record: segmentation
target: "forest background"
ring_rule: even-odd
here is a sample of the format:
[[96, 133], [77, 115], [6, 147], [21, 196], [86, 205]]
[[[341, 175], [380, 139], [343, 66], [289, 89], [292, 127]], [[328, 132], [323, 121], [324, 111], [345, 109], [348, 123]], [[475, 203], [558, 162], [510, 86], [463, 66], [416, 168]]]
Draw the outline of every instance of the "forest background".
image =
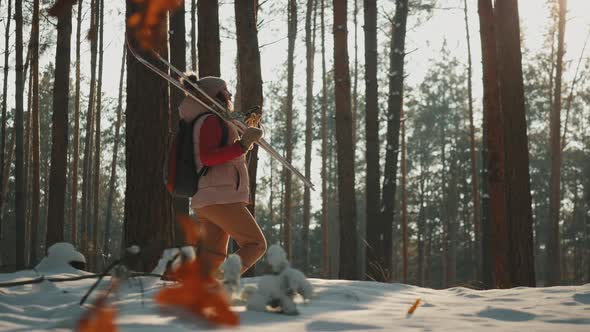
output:
[[[411, 1], [407, 27], [404, 93], [408, 169], [406, 191], [398, 187], [392, 233], [392, 268], [385, 273], [384, 280], [399, 280], [434, 287], [446, 287], [459, 284], [481, 287], [481, 272], [476, 252], [478, 239], [474, 228], [469, 151], [467, 50], [464, 1], [460, 0]], [[581, 283], [590, 281], [590, 185], [583, 175], [589, 168], [588, 133], [590, 87], [588, 58], [585, 51], [590, 22], [589, 5], [584, 0], [568, 0], [562, 97], [570, 115], [562, 114], [562, 124], [568, 118], [567, 148], [563, 152], [560, 234], [561, 283]], [[547, 243], [551, 233], [549, 217], [549, 116], [553, 99], [553, 81], [557, 42], [557, 2], [522, 0], [519, 4], [530, 154], [531, 190], [533, 197], [536, 279], [539, 284], [544, 284], [548, 273]], [[305, 27], [307, 3], [297, 1], [297, 31], [294, 50], [294, 82], [292, 103], [288, 102], [288, 5], [288, 1], [262, 1], [257, 13], [265, 114], [263, 122], [268, 140], [283, 153], [288, 148], [284, 138], [289, 110], [293, 117], [292, 139], [294, 164], [302, 171], [305, 167], [306, 76]], [[85, 253], [92, 257], [92, 269], [98, 269], [122, 251], [125, 189], [125, 148], [119, 146], [114, 185], [111, 181], [114, 141], [125, 144], [124, 134], [116, 135], [117, 106], [125, 110], [125, 98], [118, 100], [125, 26], [125, 1], [106, 1], [104, 5], [102, 92], [98, 92], [102, 104], [99, 171], [98, 200], [94, 208], [98, 211], [100, 247], [86, 248]], [[338, 277], [340, 247], [338, 234], [336, 149], [327, 154], [328, 217], [330, 247], [326, 254], [322, 249], [322, 190], [311, 191], [309, 236], [301, 242], [305, 227], [304, 187], [294, 179], [291, 194], [293, 261], [313, 276]], [[57, 20], [47, 15], [46, 9], [52, 4], [42, 1], [39, 22], [39, 211], [37, 240], [31, 239], [31, 216], [34, 204], [27, 205], [26, 266], [32, 266], [44, 252], [49, 210], [49, 179], [52, 142], [51, 133]], [[348, 45], [355, 133], [356, 209], [359, 235], [357, 245], [359, 276], [366, 275], [365, 238], [366, 226], [365, 203], [364, 43], [362, 2], [348, 1]], [[256, 215], [270, 243], [285, 242], [284, 220], [285, 212], [285, 173], [264, 154], [260, 152]], [[379, 132], [382, 170], [385, 162], [392, 26], [396, 2], [377, 2]], [[220, 73], [234, 91], [237, 85], [237, 51], [234, 2], [219, 1]], [[80, 142], [85, 142], [91, 85], [92, 49], [91, 13], [89, 2], [84, 2], [81, 11], [80, 72]], [[320, 37], [320, 17], [318, 12], [314, 20], [316, 46], [314, 60], [311, 177], [317, 188], [322, 181], [320, 116], [322, 84]], [[474, 118], [478, 155], [482, 148], [482, 105], [483, 93], [477, 5], [468, 1], [467, 15], [471, 37]], [[15, 269], [15, 176], [10, 167], [2, 212], [2, 269]], [[84, 143], [77, 154], [69, 143], [66, 195], [64, 219], [66, 240], [72, 240], [71, 210], [72, 164], [76, 158], [82, 168]], [[69, 112], [69, 141], [73, 142], [74, 116], [76, 22], [78, 5], [73, 9]], [[401, 203], [402, 191], [407, 193], [409, 237], [409, 266], [405, 273], [403, 266]], [[326, 1], [325, 38], [327, 76], [333, 71], [332, 4]], [[6, 156], [11, 154], [15, 86], [8, 83], [6, 97], [7, 121]], [[328, 146], [335, 146], [334, 95], [328, 93]], [[23, 1], [25, 47], [31, 34], [34, 1]], [[191, 68], [191, 5], [188, 0], [185, 4], [187, 68]], [[7, 82], [14, 82], [14, 33], [10, 31]], [[24, 145], [27, 162], [34, 163], [31, 129]], [[26, 87], [24, 119], [32, 119], [27, 103], [31, 92]], [[8, 8], [6, 0], [1, 3], [0, 12], [5, 27]], [[438, 138], [432, 136], [448, 129], [448, 137]], [[33, 167], [25, 165], [30, 179], [34, 178]], [[333, 76], [328, 76], [328, 90], [333, 91]], [[126, 132], [123, 112], [120, 133]], [[28, 181], [30, 198], [34, 181]], [[86, 175], [80, 170], [80, 184]], [[105, 227], [110, 217], [113, 226]], [[480, 177], [482, 163], [478, 156]], [[327, 267], [326, 257], [332, 257]]]

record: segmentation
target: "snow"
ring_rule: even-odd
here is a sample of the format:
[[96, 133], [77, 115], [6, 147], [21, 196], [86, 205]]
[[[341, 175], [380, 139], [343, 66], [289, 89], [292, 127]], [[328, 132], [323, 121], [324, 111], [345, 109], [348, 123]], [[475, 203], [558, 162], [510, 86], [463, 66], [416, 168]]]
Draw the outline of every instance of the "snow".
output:
[[[215, 331], [279, 331], [283, 332], [300, 331], [590, 331], [590, 285], [479, 291], [462, 288], [436, 290], [406, 285], [359, 281], [304, 279], [309, 281], [313, 289], [313, 295], [306, 302], [300, 295], [293, 297], [299, 315], [293, 316], [264, 312], [248, 311], [244, 302], [236, 301], [233, 309], [240, 314], [241, 324], [238, 328], [218, 327]], [[76, 281], [60, 282], [45, 281], [37, 284], [0, 288], [0, 331], [20, 331], [71, 330], [88, 307], [79, 307], [79, 301], [97, 279], [85, 279]], [[116, 296], [111, 296], [111, 300], [118, 310], [116, 323], [121, 331], [190, 331], [211, 329], [210, 325], [200, 320], [169, 308], [160, 308], [153, 300], [154, 295], [169, 283], [151, 278], [142, 278], [144, 293], [138, 279], [131, 279], [122, 286]], [[81, 258], [76, 253], [62, 246], [50, 251], [42, 269], [0, 274], [0, 283], [32, 278], [49, 274], [54, 278], [65, 277], [86, 272], [76, 270], [63, 263], [73, 258]], [[257, 293], [256, 285], [272, 286], [273, 282], [264, 281], [277, 274], [240, 280], [250, 297]], [[408, 315], [407, 311], [418, 298], [422, 302], [413, 315]], [[110, 280], [106, 277], [98, 289], [105, 289]], [[163, 255], [171, 259], [176, 254], [171, 251]], [[92, 294], [88, 304], [98, 294]], [[272, 249], [275, 254], [281, 255], [280, 251]], [[48, 265], [49, 260], [56, 263], [52, 266]]]
[[48, 253], [35, 268], [38, 271], [45, 274], [55, 271], [60, 272], [79, 273], [80, 271], [72, 267], [71, 263], [86, 263], [85, 257], [75, 249], [73, 245], [69, 243], [60, 242], [54, 244], [48, 249]]

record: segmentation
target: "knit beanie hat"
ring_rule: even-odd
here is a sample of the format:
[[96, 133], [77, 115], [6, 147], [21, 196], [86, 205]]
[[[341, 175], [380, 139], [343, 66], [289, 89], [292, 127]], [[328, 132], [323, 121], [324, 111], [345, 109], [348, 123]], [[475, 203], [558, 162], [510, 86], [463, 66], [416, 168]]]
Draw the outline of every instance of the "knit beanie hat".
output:
[[215, 97], [219, 92], [226, 88], [226, 82], [222, 79], [218, 77], [208, 76], [201, 78], [197, 81], [198, 85], [205, 93], [211, 97]]

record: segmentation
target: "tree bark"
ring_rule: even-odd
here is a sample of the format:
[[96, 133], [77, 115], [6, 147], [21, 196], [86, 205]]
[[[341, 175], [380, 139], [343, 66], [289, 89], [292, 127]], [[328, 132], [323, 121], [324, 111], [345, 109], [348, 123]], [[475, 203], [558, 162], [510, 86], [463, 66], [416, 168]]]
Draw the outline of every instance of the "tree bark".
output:
[[504, 118], [504, 133], [506, 142], [511, 142], [504, 147], [505, 161], [507, 219], [510, 248], [509, 253], [511, 283], [505, 287], [526, 286], [535, 286], [534, 259], [532, 226], [533, 222], [531, 202], [527, 129], [525, 112], [523, 80], [520, 43], [520, 35], [518, 5], [516, 0], [496, 0], [495, 7], [495, 15], [497, 30], [500, 97], [501, 108]]
[[20, 270], [25, 268], [26, 261], [25, 254], [25, 241], [26, 237], [25, 220], [26, 199], [24, 181], [25, 180], [24, 167], [23, 140], [23, 96], [24, 88], [23, 51], [22, 47], [23, 43], [23, 30], [22, 1], [15, 1], [15, 13], [14, 17], [16, 29], [15, 38], [16, 48], [15, 55], [16, 59], [15, 68], [15, 118], [16, 136], [15, 169], [15, 203], [16, 225], [16, 269]]
[[[237, 36], [239, 71], [238, 73], [240, 85], [240, 91], [238, 103], [243, 110], [247, 110], [257, 106], [263, 107], [263, 96], [262, 79], [256, 15], [258, 1], [239, 1], [235, 3], [236, 30]], [[248, 168], [250, 179], [250, 189], [251, 193], [249, 209], [253, 216], [255, 216], [256, 188], [257, 169], [258, 159], [258, 148], [257, 146], [249, 152], [248, 159], [249, 161]], [[251, 268], [250, 275], [255, 271]]]
[[[142, 248], [142, 257], [130, 268], [142, 271], [149, 271], [155, 266], [163, 250], [172, 244], [174, 226], [171, 206], [172, 200], [162, 183], [162, 169], [166, 148], [166, 138], [168, 134], [168, 117], [169, 108], [167, 83], [140, 63], [131, 55], [127, 53], [127, 79], [126, 142], [126, 175], [124, 242], [125, 248], [135, 244]], [[126, 0], [126, 18], [140, 10], [140, 6], [133, 0]], [[162, 43], [156, 51], [166, 58], [168, 53], [166, 43]], [[159, 63], [148, 52], [138, 49], [139, 53], [153, 63]], [[138, 41], [132, 36], [129, 44], [137, 49]], [[165, 24], [160, 33], [163, 38], [167, 33], [167, 27]]]
[[482, 258], [481, 253], [481, 223], [479, 186], [479, 169], [477, 165], [476, 149], [475, 144], [475, 130], [473, 113], [472, 79], [472, 65], [471, 42], [469, 25], [467, 0], [464, 0], [464, 11], [466, 34], [468, 57], [468, 75], [467, 79], [468, 91], [468, 98], [469, 120], [470, 127], [469, 131], [470, 135], [470, 148], [472, 188], [473, 212], [473, 216], [472, 223], [474, 228], [475, 242], [475, 255], [474, 259], [476, 264], [475, 271], [475, 278], [476, 280], [480, 279], [481, 273], [481, 262]]
[[39, 161], [40, 155], [40, 146], [39, 105], [39, 5], [39, 0], [34, 0], [33, 4], [31, 41], [31, 75], [30, 79], [32, 83], [32, 133], [32, 194], [31, 198], [32, 202], [31, 219], [31, 246], [29, 263], [36, 265], [37, 261], [36, 255], [39, 247], [38, 234], [40, 211], [40, 166]]
[[[6, 146], [6, 140], [7, 134], [6, 129], [7, 125], [7, 94], [8, 82], [9, 62], [10, 49], [9, 51], [10, 43], [10, 28], [12, 17], [11, 18], [12, 10], [12, 0], [8, 0], [8, 5], [6, 21], [4, 57], [4, 65], [3, 86], [1, 118], [2, 124], [1, 123], [0, 154], [0, 170], [4, 170], [6, 162], [5, 154]], [[0, 195], [0, 240], [3, 236], [4, 221], [3, 217], [5, 196], [3, 192]], [[0, 181], [0, 188], [4, 187], [4, 177]]]
[[70, 208], [71, 238], [71, 242], [77, 248], [78, 229], [77, 225], [78, 195], [78, 176], [79, 166], [78, 161], [80, 138], [79, 139], [80, 131], [80, 55], [81, 33], [82, 11], [82, 4], [83, 0], [78, 0], [77, 26], [76, 35], [76, 71], [75, 86], [74, 123], [73, 146], [72, 171]]
[[[292, 162], [293, 138], [293, 111], [294, 67], [294, 55], [295, 43], [297, 35], [297, 4], [296, 0], [288, 0], [288, 35], [287, 78], [286, 114], [285, 150], [286, 160], [290, 163]], [[291, 242], [292, 238], [292, 174], [285, 168], [282, 169], [285, 174], [285, 186], [284, 233], [284, 244], [288, 259], [291, 260], [292, 256], [292, 246]]]
[[398, 170], [399, 136], [401, 113], [403, 105], [405, 42], [408, 11], [408, 0], [396, 0], [396, 12], [392, 24], [392, 32], [390, 54], [389, 87], [386, 144], [386, 156], [382, 194], [380, 225], [380, 245], [376, 250], [379, 254], [384, 273], [384, 278], [391, 278], [392, 272], [392, 233], [395, 205], [396, 182]]
[[70, 58], [72, 23], [72, 10], [70, 7], [64, 14], [58, 17], [58, 31], [55, 64], [55, 80], [53, 94], [52, 137], [51, 165], [49, 184], [50, 191], [49, 196], [46, 243], [47, 248], [55, 243], [64, 241], [64, 212], [66, 189], [67, 154], [68, 148], [68, 114], [70, 79]]
[[126, 52], [127, 48], [125, 44], [123, 47], [123, 53], [121, 67], [117, 112], [117, 116], [115, 124], [115, 132], [112, 161], [111, 166], [111, 171], [109, 185], [109, 191], [107, 203], [107, 213], [105, 225], [105, 233], [103, 245], [103, 249], [107, 254], [108, 258], [114, 251], [109, 247], [111, 226], [112, 221], [114, 198], [116, 187], [116, 175], [120, 138], [120, 130], [122, 118], [122, 108], [123, 86]]
[[[170, 52], [171, 64], [183, 72], [186, 71], [186, 38], [185, 15], [185, 5], [183, 1], [179, 7], [174, 12], [170, 14]], [[170, 118], [170, 134], [175, 134], [179, 118], [177, 109], [186, 95], [179, 89], [174, 88], [170, 90], [170, 103], [171, 107]], [[175, 213], [188, 215], [189, 211], [189, 200], [182, 198], [174, 198], [174, 207]], [[184, 244], [184, 238], [180, 227], [176, 224], [174, 237], [176, 244]]]
[[367, 276], [371, 279], [381, 280], [380, 272], [377, 268], [380, 263], [382, 252], [375, 249], [381, 248], [380, 239], [381, 229], [379, 205], [380, 205], [380, 184], [379, 125], [378, 121], [379, 111], [378, 105], [377, 52], [377, 15], [376, 0], [364, 0], [365, 70], [365, 128], [366, 144], [365, 148], [366, 166], [366, 209], [367, 239], [368, 247], [366, 253], [366, 266]]
[[197, 71], [197, 51], [196, 44], [197, 44], [196, 40], [197, 36], [196, 35], [196, 18], [197, 20], [196, 13], [197, 5], [196, 0], [191, 0], [191, 31], [190, 29], [191, 37], [191, 66], [193, 71]]
[[358, 0], [353, 0], [353, 11], [354, 39], [354, 61], [353, 65], [354, 69], [354, 73], [352, 89], [351, 109], [352, 117], [352, 137], [354, 145], [353, 146], [353, 152], [357, 151], [356, 150], [357, 134], [357, 116], [358, 94]]
[[559, 225], [561, 198], [561, 160], [562, 156], [561, 141], [561, 116], [562, 100], [561, 96], [564, 49], [564, 40], [566, 20], [567, 0], [559, 0], [558, 42], [556, 64], [554, 99], [550, 119], [549, 129], [550, 133], [550, 148], [551, 162], [549, 206], [549, 222], [547, 244], [547, 286], [554, 286], [559, 284], [561, 280], [560, 257], [561, 248], [560, 243], [560, 229]]
[[218, 77], [221, 75], [220, 68], [220, 40], [219, 33], [218, 0], [197, 0], [198, 28], [198, 51], [199, 57], [198, 61], [199, 71], [199, 77], [212, 76]]
[[88, 256], [89, 252], [89, 243], [92, 233], [92, 229], [90, 228], [91, 212], [92, 174], [93, 135], [94, 131], [94, 120], [96, 108], [96, 84], [97, 50], [97, 42], [96, 33], [98, 29], [97, 14], [97, 0], [91, 0], [91, 16], [90, 31], [95, 34], [91, 40], [91, 75], [90, 88], [88, 100], [85, 140], [82, 181], [83, 181], [81, 202], [82, 206], [81, 221], [82, 230], [81, 241], [83, 253]]
[[322, 240], [322, 275], [324, 278], [328, 278], [330, 274], [329, 247], [329, 229], [328, 200], [327, 157], [327, 91], [325, 45], [325, 24], [324, 20], [325, 10], [325, 5], [324, 0], [319, 0], [321, 3], [321, 36], [322, 68], [322, 84], [321, 107], [321, 138], [322, 142], [321, 155], [322, 160], [321, 165], [322, 197], [322, 213], [321, 218]]
[[[585, 159], [585, 164], [583, 168], [584, 179], [583, 186], [583, 198], [585, 206], [587, 212], [590, 208], [590, 156], [587, 155]], [[590, 282], [590, 227], [587, 226], [590, 225], [590, 214], [585, 213], [584, 218], [584, 222], [586, 226], [584, 235], [585, 239], [586, 261], [587, 276], [585, 280], [586, 283]]]
[[350, 128], [352, 127], [351, 94], [347, 34], [347, 0], [333, 0], [334, 18], [334, 71], [336, 114], [336, 147], [338, 158], [338, 191], [340, 230], [340, 266], [339, 277], [343, 279], [358, 279], [357, 252], [357, 229], [354, 160], [354, 153], [352, 135]]
[[[314, 41], [312, 39], [312, 19], [315, 0], [307, 0], [307, 7], [305, 27], [306, 55], [306, 116], [305, 139], [305, 176], [309, 179], [311, 175], [312, 130], [313, 86], [314, 61], [315, 49]], [[303, 266], [306, 272], [309, 265], [309, 228], [311, 215], [310, 188], [305, 185], [304, 192], [303, 223], [302, 238], [303, 246]]]
[[490, 207], [484, 210], [482, 225], [482, 253], [483, 259], [482, 274], [482, 280], [487, 287], [493, 287], [500, 284], [509, 285], [509, 277], [507, 273], [509, 248], [506, 209], [504, 158], [503, 118], [500, 106], [500, 94], [498, 82], [496, 43], [496, 32], [493, 9], [491, 0], [478, 0], [478, 6], [480, 26], [480, 35], [482, 51], [483, 83], [484, 90], [483, 107], [484, 112], [483, 121], [483, 131], [485, 149], [483, 155], [486, 178], [483, 185], [490, 189], [486, 191], [489, 198], [483, 200]]
[[[401, 158], [401, 196], [402, 194], [401, 203], [401, 212], [403, 247], [402, 256], [403, 254], [403, 272], [402, 279], [404, 283], [408, 284], [408, 247], [409, 243], [408, 234], [408, 222], [407, 199], [407, 175], [406, 140], [405, 119], [401, 124], [401, 151], [402, 155]], [[402, 119], [404, 116], [404, 111], [402, 107], [402, 113], [401, 111]]]
[[99, 270], [98, 263], [101, 253], [99, 249], [99, 223], [100, 192], [101, 146], [101, 124], [102, 102], [103, 70], [103, 61], [104, 51], [103, 47], [104, 41], [104, 0], [95, 0], [99, 2], [97, 6], [98, 32], [98, 75], [96, 99], [96, 104], [94, 156], [93, 159], [94, 164], [93, 185], [92, 221], [93, 223], [92, 246], [93, 248], [92, 265], [95, 270]]

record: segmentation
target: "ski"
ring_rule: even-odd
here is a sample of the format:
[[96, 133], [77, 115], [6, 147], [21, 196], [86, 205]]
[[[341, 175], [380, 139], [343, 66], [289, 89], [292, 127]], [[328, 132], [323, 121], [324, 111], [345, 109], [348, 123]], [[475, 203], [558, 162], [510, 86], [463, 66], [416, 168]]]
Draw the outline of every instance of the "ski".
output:
[[[127, 47], [134, 58], [153, 72], [184, 92], [193, 99], [209, 110], [228, 122], [230, 126], [238, 131], [241, 135], [247, 127], [247, 125], [233, 116], [215, 100], [206, 94], [195, 84], [186, 78], [184, 74], [154, 51], [152, 51], [153, 55], [160, 61], [181, 77], [185, 78], [188, 83], [211, 101], [215, 107], [213, 108], [203, 102], [187, 89], [176, 79], [151, 63], [146, 59], [137, 53], [135, 49], [131, 45], [127, 39], [126, 41]], [[305, 185], [315, 190], [313, 183], [308, 179], [292, 165], [267, 142], [261, 137], [256, 143], [272, 157], [278, 161], [286, 168], [299, 178]]]

